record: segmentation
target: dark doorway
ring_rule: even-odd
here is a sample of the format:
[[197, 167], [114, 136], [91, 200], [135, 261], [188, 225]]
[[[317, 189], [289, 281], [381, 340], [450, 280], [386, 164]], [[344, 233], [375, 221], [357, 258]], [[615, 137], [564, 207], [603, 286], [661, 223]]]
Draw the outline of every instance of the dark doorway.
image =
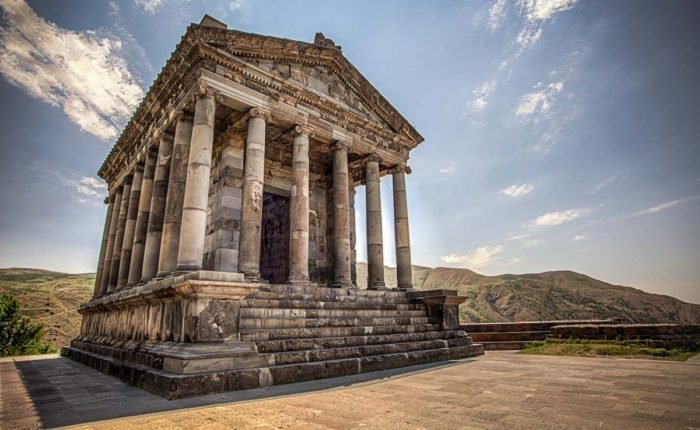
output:
[[264, 192], [263, 199], [263, 211], [261, 235], [262, 239], [260, 268], [261, 278], [267, 280], [271, 283], [285, 283], [287, 279], [289, 270], [290, 210], [289, 198], [272, 193]]

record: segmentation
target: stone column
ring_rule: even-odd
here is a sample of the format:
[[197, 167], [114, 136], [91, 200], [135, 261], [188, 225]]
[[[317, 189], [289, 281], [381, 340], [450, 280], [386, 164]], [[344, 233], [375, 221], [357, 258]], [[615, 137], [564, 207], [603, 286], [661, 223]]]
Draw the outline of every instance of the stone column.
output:
[[190, 147], [193, 127], [192, 116], [182, 114], [176, 124], [172, 157], [172, 161], [170, 166], [162, 234], [159, 255], [158, 271], [156, 276], [161, 277], [168, 275], [176, 269], [179, 246], [180, 228], [181, 223]]
[[246, 279], [255, 282], [260, 279], [260, 267], [261, 233], [265, 155], [265, 134], [266, 120], [269, 120], [269, 113], [259, 108], [252, 108], [250, 112], [246, 141], [241, 221], [241, 229], [239, 251], [239, 271], [243, 272]]
[[163, 223], [168, 185], [168, 179], [170, 168], [172, 149], [172, 136], [168, 135], [162, 135], [159, 144], [157, 161], [154, 174], [153, 189], [151, 200], [144, 253], [142, 272], [140, 282], [147, 282], [157, 275], [158, 268], [158, 263], [160, 251]]
[[143, 179], [143, 172], [144, 166], [137, 163], [134, 173], [129, 200], [126, 224], [125, 225], [118, 277], [117, 290], [126, 287], [128, 279], [136, 221], [138, 213], [138, 209], [140, 198], [141, 187]]
[[309, 196], [309, 142], [310, 128], [303, 126], [298, 126], [294, 129], [295, 134], [293, 142], [293, 179], [290, 200], [290, 261], [288, 282], [298, 284], [309, 284], [309, 278]]
[[107, 293], [110, 279], [110, 274], [113, 255], [114, 244], [121, 205], [122, 189], [118, 188], [113, 198], [113, 203], [111, 207], [112, 211], [111, 213], [108, 237], [106, 253], [104, 259], [104, 267], [98, 294], [99, 298]]
[[95, 284], [92, 299], [96, 298], [99, 296], [101, 289], [101, 281], [104, 273], [105, 257], [108, 245], [110, 230], [111, 220], [114, 204], [114, 195], [106, 197], [105, 201], [108, 205], [106, 212], [100, 251], [98, 259], [98, 264], [96, 273]]
[[380, 186], [379, 167], [379, 159], [375, 156], [370, 156], [365, 163], [366, 206], [367, 241], [368, 273], [368, 289], [376, 289], [385, 286], [384, 277], [383, 248], [382, 224]]
[[352, 175], [349, 176], [349, 203], [350, 225], [351, 272], [352, 285], [357, 287], [357, 278], [356, 265], [357, 261], [356, 250], [356, 224], [355, 201], [355, 196], [356, 192]]
[[409, 289], [413, 288], [412, 279], [412, 271], [409, 228], [405, 176], [406, 173], [410, 173], [410, 168], [403, 166], [398, 166], [392, 170], [393, 188], [393, 196], [395, 227], [396, 260], [397, 268], [397, 280], [398, 288], [403, 289]]
[[127, 283], [127, 287], [132, 286], [140, 281], [142, 273], [145, 246], [149, 215], [152, 196], [154, 175], [157, 153], [153, 148], [149, 148], [146, 157], [141, 188], [140, 198], [138, 206], [138, 212], [135, 227], [131, 258]]
[[348, 167], [347, 144], [343, 142], [336, 142], [334, 149], [333, 178], [333, 232], [334, 278], [331, 285], [335, 287], [352, 287], [350, 232], [349, 174]]
[[196, 102], [186, 182], [176, 271], [187, 271], [200, 270], [202, 266], [205, 240], [208, 202], [214, 134], [214, 127], [216, 103], [215, 96], [200, 86], [200, 92], [197, 97]]
[[119, 276], [119, 271], [121, 256], [123, 242], [130, 196], [132, 176], [127, 176], [124, 180], [124, 184], [122, 188], [122, 196], [120, 204], [120, 208], [115, 236], [110, 272], [109, 282], [107, 292], [110, 293], [116, 289]]

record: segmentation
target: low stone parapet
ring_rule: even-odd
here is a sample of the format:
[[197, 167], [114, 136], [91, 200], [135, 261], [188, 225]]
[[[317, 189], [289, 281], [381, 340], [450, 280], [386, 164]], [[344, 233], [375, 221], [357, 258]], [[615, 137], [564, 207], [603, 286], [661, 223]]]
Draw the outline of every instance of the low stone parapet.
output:
[[550, 331], [550, 337], [565, 339], [615, 340], [649, 342], [655, 346], [669, 348], [692, 348], [700, 339], [700, 325], [652, 324], [579, 324], [575, 325], [560, 325], [552, 327]]

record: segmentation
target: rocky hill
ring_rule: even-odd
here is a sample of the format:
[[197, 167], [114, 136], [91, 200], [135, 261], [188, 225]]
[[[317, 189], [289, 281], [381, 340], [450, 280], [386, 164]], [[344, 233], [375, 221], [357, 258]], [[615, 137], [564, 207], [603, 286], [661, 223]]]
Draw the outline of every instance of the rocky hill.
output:
[[[634, 288], [609, 284], [572, 271], [556, 271], [537, 274], [485, 276], [467, 269], [413, 267], [415, 288], [420, 290], [442, 288], [457, 290], [469, 298], [460, 306], [461, 318], [466, 321], [483, 322], [542, 320], [619, 318], [626, 322], [643, 323], [657, 323], [666, 322], [690, 324], [700, 324], [700, 305], [687, 303], [669, 296], [649, 293]], [[360, 287], [366, 287], [367, 264], [359, 263], [357, 269]], [[387, 286], [396, 286], [396, 269], [387, 267], [384, 272]]]
[[71, 339], [78, 335], [81, 321], [81, 317], [77, 312], [80, 303], [88, 301], [92, 293], [94, 282], [94, 274], [68, 274], [36, 269], [11, 268], [9, 269], [0, 269], [0, 294], [8, 292], [16, 298], [20, 304], [21, 313], [43, 323], [46, 328], [46, 335], [44, 339], [57, 348], [67, 345]]

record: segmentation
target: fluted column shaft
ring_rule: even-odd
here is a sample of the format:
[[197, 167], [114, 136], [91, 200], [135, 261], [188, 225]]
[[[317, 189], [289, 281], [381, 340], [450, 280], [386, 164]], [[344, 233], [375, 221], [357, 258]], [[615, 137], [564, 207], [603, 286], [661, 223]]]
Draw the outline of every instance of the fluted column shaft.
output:
[[333, 240], [334, 262], [334, 278], [331, 286], [340, 287], [348, 287], [352, 286], [351, 262], [351, 255], [349, 185], [349, 176], [347, 150], [347, 144], [341, 142], [337, 142], [334, 149], [333, 178]]
[[384, 277], [383, 248], [382, 225], [379, 166], [377, 158], [371, 157], [366, 161], [365, 170], [366, 194], [366, 209], [368, 274], [368, 288], [372, 289], [385, 286]]
[[108, 238], [104, 260], [104, 267], [100, 285], [98, 297], [100, 297], [107, 294], [110, 280], [110, 274], [113, 256], [114, 245], [118, 221], [121, 205], [122, 190], [120, 187], [115, 194], [113, 199], [113, 203], [111, 207], [111, 213]]
[[124, 184], [122, 190], [122, 196], [120, 204], [120, 208], [113, 249], [109, 281], [107, 292], [110, 293], [116, 289], [119, 276], [119, 269], [120, 265], [122, 248], [130, 198], [131, 184], [132, 177], [129, 176], [124, 179]]
[[241, 228], [239, 250], [239, 270], [244, 273], [246, 279], [252, 281], [258, 281], [260, 277], [261, 232], [265, 152], [265, 132], [266, 120], [269, 114], [258, 108], [253, 108], [250, 112], [246, 142], [241, 218]]
[[144, 167], [138, 210], [135, 227], [129, 272], [127, 282], [127, 286], [131, 286], [140, 281], [142, 272], [146, 238], [152, 196], [154, 175], [157, 154], [155, 150], [148, 150]]
[[106, 212], [100, 251], [98, 259], [98, 263], [93, 294], [93, 299], [99, 296], [101, 289], [101, 281], [104, 273], [105, 259], [110, 231], [111, 220], [114, 204], [114, 196], [112, 195], [105, 200], [108, 204]]
[[194, 122], [191, 141], [183, 208], [177, 265], [175, 270], [180, 271], [200, 270], [202, 266], [204, 249], [211, 168], [213, 145], [216, 102], [213, 94], [206, 92], [197, 96], [194, 117]]
[[145, 282], [149, 281], [157, 274], [162, 232], [169, 173], [172, 153], [172, 140], [171, 136], [161, 136], [159, 146], [153, 181], [153, 189], [151, 199], [148, 221], [141, 276], [140, 281]]
[[138, 209], [140, 198], [140, 194], [143, 177], [143, 165], [138, 164], [135, 168], [129, 201], [127, 216], [124, 233], [120, 262], [117, 289], [125, 288], [128, 280], [136, 221], [138, 214]]
[[349, 176], [349, 205], [350, 227], [350, 241], [351, 263], [351, 278], [353, 286], [357, 286], [357, 278], [356, 265], [357, 261], [356, 250], [356, 224], [355, 201], [355, 197], [356, 191], [354, 185], [352, 176]]
[[192, 116], [184, 115], [177, 120], [172, 153], [172, 160], [169, 170], [169, 177], [167, 189], [167, 193], [160, 246], [158, 268], [156, 276], [160, 277], [168, 275], [175, 270], [177, 262], [182, 214], [191, 140], [193, 127]]
[[309, 270], [308, 266], [309, 246], [309, 129], [298, 125], [295, 129], [295, 136], [293, 142], [293, 180], [290, 201], [290, 261], [288, 282], [305, 284], [309, 283]]
[[397, 280], [398, 288], [403, 289], [408, 289], [413, 288], [409, 228], [405, 174], [411, 171], [404, 167], [394, 168], [392, 175], [393, 183], [393, 199], [394, 209], [396, 258], [397, 270]]

